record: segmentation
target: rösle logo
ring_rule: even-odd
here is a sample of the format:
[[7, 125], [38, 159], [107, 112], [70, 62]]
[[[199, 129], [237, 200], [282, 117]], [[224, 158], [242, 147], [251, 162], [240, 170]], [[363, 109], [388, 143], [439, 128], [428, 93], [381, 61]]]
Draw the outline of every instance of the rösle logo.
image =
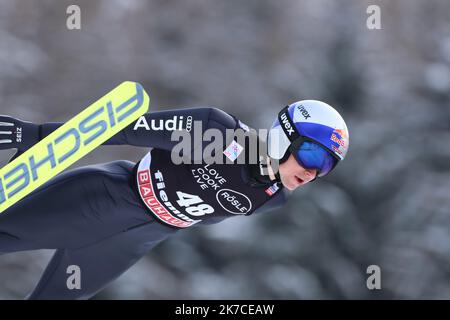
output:
[[249, 198], [245, 195], [239, 192], [229, 189], [222, 189], [216, 193], [216, 199], [223, 209], [233, 214], [244, 214], [249, 213], [252, 207], [252, 204]]

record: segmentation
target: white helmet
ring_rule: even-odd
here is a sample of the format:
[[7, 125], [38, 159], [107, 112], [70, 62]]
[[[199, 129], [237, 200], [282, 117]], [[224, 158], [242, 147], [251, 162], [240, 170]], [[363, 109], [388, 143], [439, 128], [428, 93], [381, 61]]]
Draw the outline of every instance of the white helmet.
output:
[[[315, 100], [302, 100], [285, 107], [279, 114], [269, 131], [268, 138], [268, 154], [271, 158], [278, 159], [284, 159], [288, 149], [303, 166], [306, 160], [301, 157], [300, 149], [311, 151], [317, 147], [317, 152], [326, 150], [332, 160], [325, 160], [329, 162], [318, 165], [325, 169], [319, 176], [322, 176], [330, 172], [338, 162], [343, 160], [347, 153], [349, 145], [349, 136], [347, 127], [345, 121], [337, 111], [329, 105], [323, 102]], [[315, 154], [315, 162], [318, 162], [319, 155]], [[309, 146], [303, 145], [304, 142], [309, 142]]]

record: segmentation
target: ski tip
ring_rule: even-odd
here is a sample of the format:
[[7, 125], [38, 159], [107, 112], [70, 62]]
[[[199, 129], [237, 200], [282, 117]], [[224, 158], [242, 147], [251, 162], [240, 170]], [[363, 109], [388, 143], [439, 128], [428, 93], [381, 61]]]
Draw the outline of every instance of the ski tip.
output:
[[128, 80], [123, 82], [119, 85], [122, 86], [127, 86], [131, 87], [135, 88], [134, 87], [138, 89], [139, 90], [143, 90], [146, 94], [146, 92], [143, 87], [139, 82], [131, 81], [132, 80]]
[[127, 80], [123, 82], [118, 86], [129, 87], [134, 89], [138, 92], [142, 92], [144, 96], [144, 100], [146, 107], [147, 111], [148, 111], [150, 103], [150, 98], [147, 92], [144, 88], [139, 82], [128, 80]]

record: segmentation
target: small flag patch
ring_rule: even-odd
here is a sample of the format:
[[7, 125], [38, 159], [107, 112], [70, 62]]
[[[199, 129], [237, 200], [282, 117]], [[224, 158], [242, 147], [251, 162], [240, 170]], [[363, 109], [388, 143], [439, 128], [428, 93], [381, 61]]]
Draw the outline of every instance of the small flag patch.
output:
[[269, 196], [271, 196], [279, 190], [279, 187], [277, 183], [274, 183], [273, 185], [265, 190], [265, 193]]

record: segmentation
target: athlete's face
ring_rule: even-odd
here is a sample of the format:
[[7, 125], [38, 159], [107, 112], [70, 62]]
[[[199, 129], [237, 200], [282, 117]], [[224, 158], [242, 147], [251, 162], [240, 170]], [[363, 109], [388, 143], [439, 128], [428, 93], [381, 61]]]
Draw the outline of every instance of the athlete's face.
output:
[[279, 171], [282, 184], [289, 190], [294, 190], [300, 186], [304, 185], [312, 180], [316, 177], [317, 173], [317, 169], [307, 169], [302, 167], [296, 160], [292, 154], [291, 154], [286, 162], [282, 163], [279, 167]]

